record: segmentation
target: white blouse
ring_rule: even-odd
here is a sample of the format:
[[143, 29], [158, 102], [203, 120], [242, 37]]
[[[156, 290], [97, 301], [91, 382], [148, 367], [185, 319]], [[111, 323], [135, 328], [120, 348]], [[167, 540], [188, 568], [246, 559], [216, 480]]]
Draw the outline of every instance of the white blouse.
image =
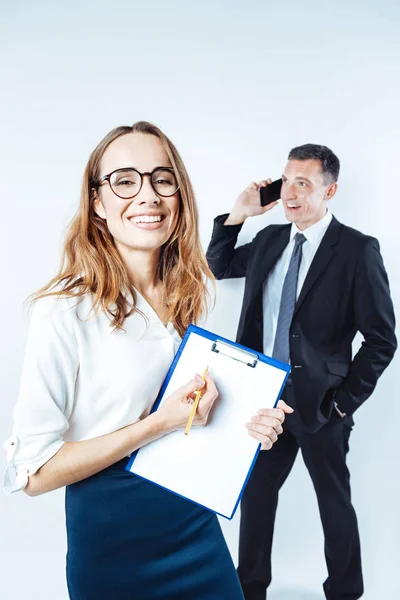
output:
[[138, 292], [137, 307], [144, 315], [135, 312], [123, 322], [124, 331], [114, 330], [105, 312], [93, 315], [90, 296], [85, 297], [79, 304], [77, 299], [50, 297], [38, 300], [33, 306], [18, 400], [15, 408], [13, 434], [5, 444], [8, 462], [4, 480], [4, 488], [8, 493], [24, 489], [30, 476], [59, 451], [64, 442], [85, 440], [113, 432], [148, 415], [161, 386], [181, 340], [171, 323], [166, 328], [155, 312]]

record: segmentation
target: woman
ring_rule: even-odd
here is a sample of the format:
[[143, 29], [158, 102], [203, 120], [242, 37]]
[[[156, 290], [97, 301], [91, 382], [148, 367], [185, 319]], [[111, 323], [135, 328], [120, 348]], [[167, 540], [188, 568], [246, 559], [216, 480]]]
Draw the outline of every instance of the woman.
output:
[[[35, 296], [19, 397], [15, 412], [15, 434], [9, 441], [9, 462], [5, 486], [12, 491], [22, 489], [34, 496], [66, 485], [66, 510], [68, 545], [67, 578], [71, 600], [132, 599], [239, 599], [243, 598], [234, 568], [215, 515], [194, 504], [126, 472], [127, 457], [138, 448], [187, 424], [193, 392], [203, 386], [205, 390], [193, 424], [203, 426], [218, 393], [209, 374], [204, 384], [199, 375], [168, 398], [157, 412], [149, 413], [185, 329], [203, 313], [206, 297], [205, 277], [211, 277], [199, 243], [196, 205], [188, 175], [176, 148], [158, 128], [142, 121], [130, 127], [119, 127], [110, 132], [93, 151], [85, 171], [80, 208], [69, 229], [64, 247], [62, 266], [57, 276]], [[248, 425], [249, 433], [268, 449], [278, 437], [287, 406], [282, 409], [266, 410]]]

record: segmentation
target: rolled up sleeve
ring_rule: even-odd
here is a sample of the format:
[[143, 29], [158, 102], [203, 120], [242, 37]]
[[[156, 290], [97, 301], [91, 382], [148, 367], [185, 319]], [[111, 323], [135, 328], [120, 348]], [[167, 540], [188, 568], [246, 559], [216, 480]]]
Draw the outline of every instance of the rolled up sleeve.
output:
[[37, 472], [39, 468], [57, 453], [64, 443], [63, 437], [69, 426], [68, 420], [72, 411], [78, 365], [78, 348], [71, 315], [72, 311], [64, 298], [49, 297], [37, 301], [33, 306], [22, 372], [20, 390], [14, 413], [13, 435], [3, 444], [7, 454], [7, 465], [3, 484], [6, 492], [10, 493], [21, 490], [26, 486], [29, 476]]

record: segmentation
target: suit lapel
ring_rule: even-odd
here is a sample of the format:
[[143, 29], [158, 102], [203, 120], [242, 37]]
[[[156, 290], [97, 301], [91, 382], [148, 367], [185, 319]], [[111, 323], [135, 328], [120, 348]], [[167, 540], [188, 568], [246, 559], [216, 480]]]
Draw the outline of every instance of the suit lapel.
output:
[[295, 316], [307, 296], [321, 275], [325, 270], [334, 255], [333, 247], [337, 242], [341, 224], [333, 217], [331, 222], [323, 238], [311, 264], [300, 293], [293, 316]]
[[261, 249], [262, 255], [259, 265], [256, 272], [256, 284], [253, 289], [253, 297], [259, 294], [265, 281], [289, 242], [290, 236], [291, 225], [286, 225], [273, 236], [266, 239]]
[[289, 242], [291, 225], [287, 225], [280, 228], [272, 233], [268, 232], [263, 241], [260, 240], [260, 245], [258, 253], [255, 257], [255, 261], [251, 277], [249, 277], [249, 298], [246, 307], [246, 315], [240, 329], [239, 338], [240, 342], [262, 353], [263, 351], [263, 285], [269, 274]]

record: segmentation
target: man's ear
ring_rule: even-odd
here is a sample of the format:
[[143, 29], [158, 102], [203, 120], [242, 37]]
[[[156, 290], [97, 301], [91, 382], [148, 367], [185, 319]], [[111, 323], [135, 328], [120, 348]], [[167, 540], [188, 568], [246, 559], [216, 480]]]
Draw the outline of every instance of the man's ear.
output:
[[338, 184], [336, 182], [332, 182], [328, 187], [325, 193], [325, 200], [330, 200], [335, 194], [338, 188]]
[[96, 213], [99, 217], [105, 220], [106, 218], [106, 213], [104, 209], [104, 207], [101, 201], [101, 199], [96, 190], [92, 190], [93, 206]]

